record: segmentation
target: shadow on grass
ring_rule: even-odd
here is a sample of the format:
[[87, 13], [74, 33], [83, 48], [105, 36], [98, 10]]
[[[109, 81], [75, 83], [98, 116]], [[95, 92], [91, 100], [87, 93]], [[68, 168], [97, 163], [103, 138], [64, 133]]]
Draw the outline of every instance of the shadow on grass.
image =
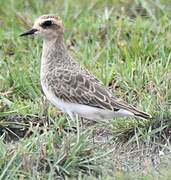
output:
[[[1, 117], [0, 120], [0, 136], [4, 135], [4, 141], [6, 142], [17, 141], [21, 139], [22, 138], [26, 138], [32, 135], [32, 128], [37, 127], [38, 127], [39, 133], [43, 133], [41, 129], [41, 127], [47, 124], [49, 125], [53, 123], [48, 120], [45, 116], [40, 117], [36, 116], [32, 116], [28, 115], [24, 116], [20, 115], [9, 115], [11, 116]], [[169, 116], [168, 116], [161, 119], [160, 117], [156, 117], [152, 120], [144, 124], [140, 123], [139, 124], [135, 126], [131, 126], [130, 128], [126, 128], [123, 130], [117, 129], [119, 130], [113, 133], [111, 130], [107, 129], [104, 131], [107, 131], [106, 135], [107, 134], [113, 135], [115, 139], [115, 136], [121, 142], [125, 143], [130, 141], [133, 137], [137, 136], [137, 132], [144, 131], [149, 135], [150, 135], [152, 139], [158, 139], [157, 141], [161, 143], [165, 143], [166, 139], [170, 141], [171, 133], [171, 120]], [[71, 129], [65, 129], [64, 127], [64, 131], [71, 131], [76, 132], [76, 127], [72, 127]], [[145, 132], [143, 133], [139, 133], [139, 139], [142, 139]], [[94, 123], [88, 123], [84, 125], [87, 126], [93, 126]], [[105, 130], [100, 128], [97, 132], [103, 131]], [[96, 135], [96, 131], [94, 135], [96, 136]]]

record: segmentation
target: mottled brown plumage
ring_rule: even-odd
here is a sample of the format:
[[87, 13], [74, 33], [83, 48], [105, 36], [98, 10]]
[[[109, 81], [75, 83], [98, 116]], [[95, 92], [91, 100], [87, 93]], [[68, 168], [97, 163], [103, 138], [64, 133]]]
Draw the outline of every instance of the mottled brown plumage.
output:
[[40, 34], [43, 39], [43, 48], [41, 70], [41, 82], [43, 90], [48, 99], [56, 106], [69, 114], [73, 118], [74, 115], [77, 114], [82, 117], [96, 120], [109, 118], [110, 119], [114, 117], [121, 116], [135, 117], [150, 118], [151, 116], [143, 112], [138, 110], [134, 107], [114, 97], [112, 93], [106, 88], [105, 88], [101, 82], [86, 70], [80, 67], [80, 66], [76, 61], [71, 58], [67, 51], [65, 46], [63, 37], [64, 33], [64, 29], [63, 24], [60, 18], [52, 15], [43, 15], [36, 20], [33, 29], [38, 31], [33, 34]]

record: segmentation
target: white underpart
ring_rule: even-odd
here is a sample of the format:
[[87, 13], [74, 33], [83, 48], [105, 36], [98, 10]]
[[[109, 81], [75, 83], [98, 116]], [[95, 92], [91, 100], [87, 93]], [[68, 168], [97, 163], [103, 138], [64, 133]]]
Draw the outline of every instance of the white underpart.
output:
[[111, 119], [115, 117], [132, 117], [135, 115], [131, 112], [123, 109], [118, 110], [120, 111], [115, 112], [108, 110], [103, 109], [80, 104], [64, 102], [64, 101], [58, 98], [49, 90], [48, 89], [44, 84], [42, 84], [42, 88], [44, 93], [49, 101], [54, 105], [60, 109], [64, 112], [68, 113], [71, 118], [73, 119], [75, 115], [78, 115], [85, 118], [92, 120], [98, 120]]

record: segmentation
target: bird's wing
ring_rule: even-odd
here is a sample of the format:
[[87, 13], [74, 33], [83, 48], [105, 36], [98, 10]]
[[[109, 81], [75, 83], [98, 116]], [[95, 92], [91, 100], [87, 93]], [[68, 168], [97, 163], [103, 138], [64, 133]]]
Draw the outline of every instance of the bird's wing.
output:
[[93, 77], [88, 74], [83, 73], [83, 71], [73, 72], [72, 70], [62, 69], [55, 69], [55, 71], [52, 71], [49, 75], [49, 77], [48, 86], [51, 87], [52, 92], [59, 98], [66, 102], [76, 103], [86, 105], [103, 109], [106, 109], [112, 111], [126, 110], [131, 112], [136, 116], [142, 117], [144, 118], [148, 118], [151, 116], [139, 110], [138, 110], [134, 107], [121, 100], [114, 97], [109, 90], [102, 85], [100, 81]]
[[55, 71], [53, 71], [49, 74], [48, 81], [48, 86], [51, 87], [52, 92], [59, 98], [66, 102], [70, 102], [75, 103], [92, 106], [92, 107], [96, 107], [113, 111], [117, 111], [120, 109], [116, 106], [112, 106], [114, 105], [111, 103], [111, 98], [112, 96], [110, 92], [102, 86], [100, 80], [98, 83], [98, 80], [91, 76], [87, 74], [79, 72], [73, 72], [72, 70], [60, 69], [55, 69]]

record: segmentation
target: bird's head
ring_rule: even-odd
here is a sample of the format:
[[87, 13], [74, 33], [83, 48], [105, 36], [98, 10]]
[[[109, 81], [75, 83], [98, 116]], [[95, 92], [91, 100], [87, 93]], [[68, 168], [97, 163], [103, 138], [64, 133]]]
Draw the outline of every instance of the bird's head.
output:
[[64, 31], [64, 28], [62, 20], [57, 16], [51, 15], [43, 15], [41, 16], [35, 20], [33, 27], [29, 30], [21, 34], [20, 36], [35, 35], [39, 35], [44, 39], [49, 39], [47, 40], [55, 39], [59, 36], [63, 35]]

